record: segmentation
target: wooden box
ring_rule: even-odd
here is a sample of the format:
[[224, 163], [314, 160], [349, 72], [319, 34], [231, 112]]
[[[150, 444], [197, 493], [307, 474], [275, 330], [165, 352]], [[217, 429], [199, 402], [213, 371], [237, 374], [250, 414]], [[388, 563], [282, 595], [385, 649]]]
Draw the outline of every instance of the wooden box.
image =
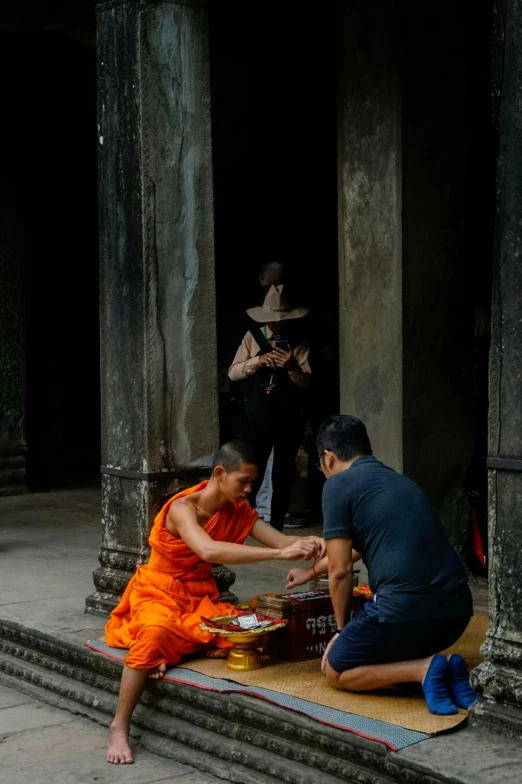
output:
[[301, 661], [321, 657], [336, 628], [336, 622], [331, 600], [329, 593], [313, 591], [278, 595], [290, 604], [290, 609], [284, 613], [289, 619], [288, 625], [284, 628], [267, 636], [266, 652], [274, 659], [284, 659], [292, 661]]
[[[313, 591], [302, 592], [285, 594], [276, 594], [278, 598], [283, 600], [288, 607], [283, 615], [290, 620], [286, 627], [266, 636], [265, 651], [271, 658], [279, 660], [303, 661], [322, 657], [329, 642], [335, 633], [337, 625], [329, 592]], [[366, 600], [364, 596], [355, 594], [353, 598], [352, 607], [352, 615], [359, 607], [361, 602]], [[262, 609], [262, 614], [270, 617], [270, 609]]]

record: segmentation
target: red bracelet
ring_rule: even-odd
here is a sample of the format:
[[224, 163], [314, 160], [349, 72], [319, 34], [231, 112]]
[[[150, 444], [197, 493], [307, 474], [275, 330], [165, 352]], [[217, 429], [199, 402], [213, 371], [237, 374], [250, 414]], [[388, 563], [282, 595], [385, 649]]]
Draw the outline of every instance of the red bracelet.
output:
[[311, 568], [312, 568], [312, 572], [315, 577], [318, 578], [318, 576], [315, 570], [315, 564], [313, 564]]

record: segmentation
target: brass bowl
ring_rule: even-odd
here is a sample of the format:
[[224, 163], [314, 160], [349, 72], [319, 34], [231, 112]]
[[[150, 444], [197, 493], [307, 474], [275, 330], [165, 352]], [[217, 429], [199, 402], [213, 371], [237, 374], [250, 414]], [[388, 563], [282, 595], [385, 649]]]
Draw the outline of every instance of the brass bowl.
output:
[[[234, 671], [249, 671], [258, 669], [262, 666], [261, 655], [258, 646], [263, 635], [284, 627], [287, 621], [275, 621], [270, 625], [257, 630], [232, 631], [202, 623], [198, 627], [210, 633], [223, 636], [232, 643], [227, 659], [227, 668]], [[214, 619], [218, 621], [226, 620], [231, 622], [236, 616], [224, 616]]]

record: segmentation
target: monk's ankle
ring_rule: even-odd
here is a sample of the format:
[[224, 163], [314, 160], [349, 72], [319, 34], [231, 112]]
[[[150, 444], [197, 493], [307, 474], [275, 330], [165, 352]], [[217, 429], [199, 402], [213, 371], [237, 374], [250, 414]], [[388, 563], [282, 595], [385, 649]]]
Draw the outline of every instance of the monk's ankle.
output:
[[123, 732], [129, 735], [130, 725], [116, 720], [113, 720], [110, 726], [110, 732]]

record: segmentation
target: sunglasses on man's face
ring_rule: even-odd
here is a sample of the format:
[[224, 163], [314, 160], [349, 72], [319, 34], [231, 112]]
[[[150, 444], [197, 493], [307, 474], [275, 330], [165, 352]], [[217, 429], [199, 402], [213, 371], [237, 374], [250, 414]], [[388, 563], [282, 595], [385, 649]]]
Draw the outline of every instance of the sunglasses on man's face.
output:
[[323, 472], [322, 459], [323, 461], [324, 455], [324, 450], [323, 452], [319, 457], [319, 461], [320, 462], [316, 463], [316, 468], [321, 472]]

